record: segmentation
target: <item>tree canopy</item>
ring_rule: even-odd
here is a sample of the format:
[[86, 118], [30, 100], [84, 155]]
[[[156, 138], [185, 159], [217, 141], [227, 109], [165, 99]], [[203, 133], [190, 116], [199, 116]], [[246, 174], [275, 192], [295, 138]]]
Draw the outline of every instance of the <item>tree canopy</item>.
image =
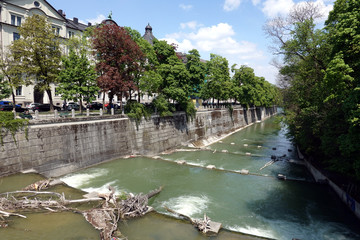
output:
[[26, 18], [26, 19], [18, 29], [20, 34], [21, 38], [13, 42], [10, 48], [11, 55], [19, 64], [22, 75], [24, 78], [32, 82], [39, 91], [46, 91], [49, 98], [51, 108], [53, 111], [53, 101], [51, 91], [51, 84], [58, 82], [58, 75], [60, 70], [61, 52], [59, 42], [59, 40], [53, 31], [51, 24], [47, 20], [44, 16], [37, 15], [33, 15]]

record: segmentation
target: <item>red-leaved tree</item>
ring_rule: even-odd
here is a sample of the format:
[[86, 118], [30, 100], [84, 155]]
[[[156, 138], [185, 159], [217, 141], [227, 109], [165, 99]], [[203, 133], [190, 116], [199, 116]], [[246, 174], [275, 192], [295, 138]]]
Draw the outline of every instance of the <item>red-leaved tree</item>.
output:
[[[142, 66], [141, 62], [145, 61], [145, 57], [139, 47], [131, 38], [123, 27], [120, 27], [115, 24], [103, 24], [94, 30], [93, 41], [93, 47], [95, 50], [95, 56], [97, 60], [96, 68], [100, 75], [97, 80], [98, 81], [98, 85], [103, 91], [109, 93], [110, 103], [112, 102], [113, 96], [117, 95], [122, 99], [124, 93], [130, 89], [134, 89], [137, 90], [133, 80], [135, 75], [141, 70]], [[120, 104], [122, 109], [122, 100]]]

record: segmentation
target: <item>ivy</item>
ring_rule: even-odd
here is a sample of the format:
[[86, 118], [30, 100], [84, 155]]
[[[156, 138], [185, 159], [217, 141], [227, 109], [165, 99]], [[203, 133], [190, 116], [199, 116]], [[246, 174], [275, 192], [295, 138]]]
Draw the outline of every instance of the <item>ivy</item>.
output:
[[14, 119], [14, 117], [13, 112], [0, 112], [0, 140], [2, 147], [4, 144], [3, 140], [6, 135], [10, 132], [16, 144], [16, 140], [15, 135], [18, 130], [25, 128], [25, 136], [28, 141], [28, 126], [29, 120], [27, 119]]
[[125, 107], [125, 112], [128, 116], [131, 119], [135, 119], [137, 130], [141, 120], [143, 116], [146, 120], [151, 114], [151, 113], [143, 104], [136, 102], [129, 102]]

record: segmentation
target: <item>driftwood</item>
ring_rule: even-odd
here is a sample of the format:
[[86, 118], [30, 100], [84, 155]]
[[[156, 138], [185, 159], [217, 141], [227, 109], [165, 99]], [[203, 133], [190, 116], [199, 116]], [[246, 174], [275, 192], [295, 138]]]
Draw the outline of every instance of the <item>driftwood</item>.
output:
[[[54, 212], [59, 211], [57, 210], [64, 211], [72, 210], [79, 213], [82, 213], [86, 220], [95, 228], [100, 230], [100, 236], [101, 240], [106, 240], [119, 239], [115, 237], [117, 229], [117, 224], [120, 219], [130, 218], [143, 216], [148, 212], [152, 210], [152, 208], [148, 206], [148, 199], [156, 195], [162, 191], [162, 187], [159, 188], [152, 191], [147, 194], [141, 194], [135, 195], [130, 194], [126, 200], [118, 201], [113, 187], [109, 186], [110, 193], [95, 193], [87, 194], [88, 197], [83, 199], [70, 200], [66, 199], [64, 194], [53, 192], [40, 191], [56, 184], [60, 184], [60, 181], [54, 181], [50, 180], [42, 180], [28, 186], [21, 191], [17, 191], [2, 193], [0, 195], [0, 219], [4, 219], [4, 217], [15, 216], [26, 218], [26, 216], [16, 213], [16, 211], [33, 210], [38, 210]], [[68, 205], [75, 203], [82, 203], [91, 202], [93, 201], [103, 201], [101, 207], [85, 211], [81, 211], [67, 208]], [[0, 222], [0, 227], [7, 226], [6, 222]]]
[[218, 233], [221, 228], [221, 223], [213, 222], [205, 213], [203, 219], [193, 219], [185, 215], [178, 213], [177, 212], [173, 210], [168, 208], [165, 206], [164, 208], [168, 211], [179, 216], [180, 217], [187, 220], [191, 222], [191, 224], [195, 226], [198, 230], [208, 236], [210, 236], [218, 234]]

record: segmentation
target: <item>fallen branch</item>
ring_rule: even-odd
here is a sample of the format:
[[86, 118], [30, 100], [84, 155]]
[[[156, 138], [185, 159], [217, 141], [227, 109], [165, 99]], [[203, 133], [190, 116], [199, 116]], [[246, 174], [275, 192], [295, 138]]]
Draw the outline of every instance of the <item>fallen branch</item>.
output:
[[1, 214], [6, 217], [8, 217], [12, 215], [14, 216], [18, 216], [24, 218], [28, 218], [25, 216], [20, 214], [12, 213], [7, 212], [3, 211], [0, 210], [0, 214]]

